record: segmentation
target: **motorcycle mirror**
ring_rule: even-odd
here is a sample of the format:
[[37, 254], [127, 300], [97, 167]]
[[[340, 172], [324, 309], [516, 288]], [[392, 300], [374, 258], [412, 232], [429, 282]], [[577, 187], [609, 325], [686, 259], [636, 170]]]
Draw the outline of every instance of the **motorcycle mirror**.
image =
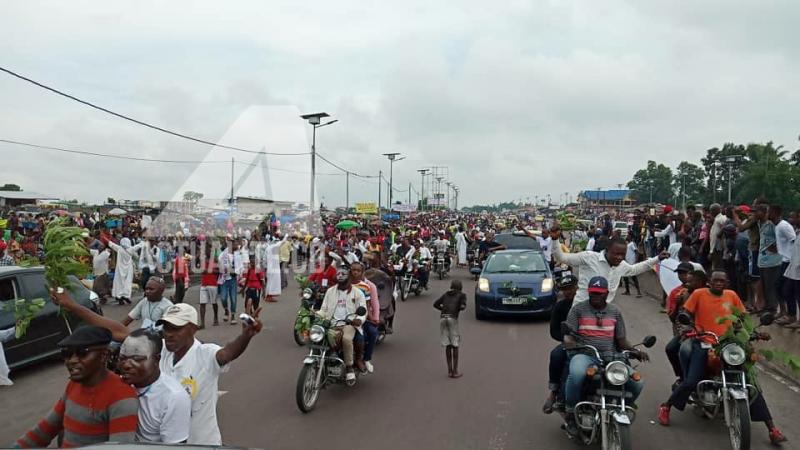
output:
[[367, 312], [366, 308], [362, 306], [360, 306], [355, 310], [356, 315], [361, 316], [365, 315]]
[[775, 320], [775, 317], [773, 313], [766, 313], [760, 316], [760, 325], [763, 326], [768, 326], [772, 324]]
[[684, 311], [681, 311], [677, 316], [677, 322], [683, 325], [689, 326], [692, 325], [692, 319], [690, 315]]
[[643, 341], [643, 345], [647, 348], [651, 348], [655, 345], [657, 340], [656, 336], [650, 335], [649, 335], [645, 337]]

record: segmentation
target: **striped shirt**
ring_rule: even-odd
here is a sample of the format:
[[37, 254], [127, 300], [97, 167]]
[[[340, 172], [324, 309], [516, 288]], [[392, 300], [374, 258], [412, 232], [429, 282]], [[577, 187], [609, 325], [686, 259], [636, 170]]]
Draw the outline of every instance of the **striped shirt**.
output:
[[135, 389], [126, 384], [115, 374], [108, 372], [106, 378], [96, 386], [88, 387], [76, 382], [69, 381], [62, 397], [58, 400], [50, 412], [34, 427], [17, 440], [16, 446], [20, 448], [36, 448], [47, 447], [52, 440], [63, 431], [62, 448], [78, 447], [108, 442], [133, 442], [138, 425], [138, 398]]
[[579, 303], [574, 303], [567, 317], [566, 323], [572, 335], [576, 337], [579, 344], [592, 345], [604, 356], [616, 352], [616, 340], [626, 337], [625, 325], [621, 312], [614, 304], [608, 303], [604, 309], [598, 310], [592, 307], [589, 301]]

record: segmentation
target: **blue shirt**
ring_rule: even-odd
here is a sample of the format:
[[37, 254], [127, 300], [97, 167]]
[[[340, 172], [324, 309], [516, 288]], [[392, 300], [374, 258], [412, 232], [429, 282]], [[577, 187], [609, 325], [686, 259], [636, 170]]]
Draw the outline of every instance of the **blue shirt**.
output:
[[776, 251], [766, 250], [771, 246], [776, 244], [777, 240], [775, 230], [775, 225], [770, 221], [766, 221], [765, 223], [759, 224], [760, 238], [759, 246], [758, 267], [761, 268], [768, 268], [778, 266], [780, 266], [782, 262], [782, 256]]

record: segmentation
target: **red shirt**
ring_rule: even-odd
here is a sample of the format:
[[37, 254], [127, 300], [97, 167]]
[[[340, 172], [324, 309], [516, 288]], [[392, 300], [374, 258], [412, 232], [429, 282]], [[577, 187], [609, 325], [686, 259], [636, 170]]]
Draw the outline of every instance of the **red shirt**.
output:
[[218, 286], [219, 273], [218, 275], [217, 270], [216, 264], [213, 260], [209, 260], [206, 269], [203, 273], [201, 277], [201, 286]]
[[668, 296], [667, 301], [667, 307], [668, 315], [672, 316], [676, 313], [678, 296], [680, 295], [685, 288], [682, 284], [672, 290]]
[[[336, 270], [332, 264], [326, 269], [321, 268], [311, 275], [308, 280], [316, 283], [324, 287], [329, 287], [333, 286], [337, 284], [336, 275]], [[327, 280], [327, 283], [324, 283], [323, 280]]]
[[246, 274], [243, 278], [244, 286], [250, 289], [262, 289], [263, 287], [264, 272], [253, 267], [250, 267]]

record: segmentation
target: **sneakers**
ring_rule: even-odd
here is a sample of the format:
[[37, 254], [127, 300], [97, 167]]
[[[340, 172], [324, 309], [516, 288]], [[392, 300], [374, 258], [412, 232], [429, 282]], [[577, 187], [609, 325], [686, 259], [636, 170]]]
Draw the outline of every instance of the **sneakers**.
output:
[[374, 367], [371, 362], [372, 361], [365, 361], [365, 366], [368, 373], [373, 373], [374, 371]]
[[551, 395], [549, 395], [545, 403], [542, 408], [542, 412], [545, 414], [551, 414], [554, 410], [555, 397]]
[[237, 320], [236, 319], [232, 319], [230, 322], [231, 325], [235, 325], [237, 324]]
[[788, 440], [780, 431], [777, 427], [770, 429], [769, 436], [770, 440], [773, 445], [777, 445], [781, 443], [785, 442]]
[[356, 380], [356, 376], [354, 371], [352, 369], [348, 369], [347, 373], [346, 374], [346, 381], [351, 382], [355, 381]]
[[575, 420], [574, 413], [567, 413], [565, 425], [565, 429], [570, 438], [572, 439], [579, 436], [579, 430], [577, 424]]
[[669, 419], [670, 411], [670, 406], [666, 405], [667, 404], [663, 404], [659, 407], [658, 414], [658, 422], [663, 426], [670, 426], [670, 417]]

